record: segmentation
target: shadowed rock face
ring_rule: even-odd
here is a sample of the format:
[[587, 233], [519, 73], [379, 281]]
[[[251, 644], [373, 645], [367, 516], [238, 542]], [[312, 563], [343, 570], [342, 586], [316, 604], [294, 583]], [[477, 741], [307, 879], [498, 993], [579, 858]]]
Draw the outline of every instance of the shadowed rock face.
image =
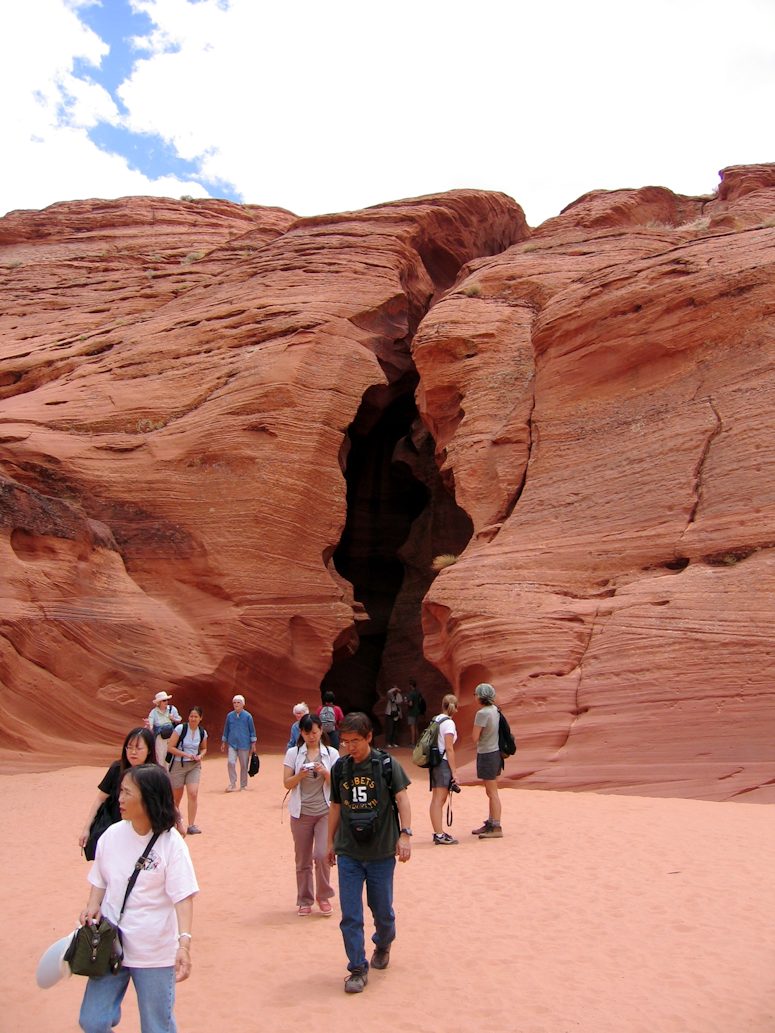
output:
[[[661, 188], [590, 193], [532, 232], [516, 204], [503, 195], [463, 191], [304, 221], [278, 209], [156, 199], [69, 203], [0, 219], [0, 556], [3, 602], [0, 612], [0, 712], [6, 759], [22, 750], [57, 758], [94, 756], [93, 742], [114, 743], [148, 711], [155, 691], [171, 690], [180, 709], [201, 702], [216, 734], [233, 691], [245, 692], [264, 746], [283, 746], [294, 701], [316, 704], [321, 683], [349, 707], [376, 708], [390, 683], [417, 676], [433, 707], [450, 687], [462, 696], [461, 743], [468, 739], [474, 685], [491, 680], [521, 743], [505, 774], [528, 785], [763, 799], [771, 782], [775, 482], [772, 431], [775, 383], [775, 166], [726, 169], [716, 196], [688, 199]], [[459, 556], [434, 579], [431, 560], [442, 552]]]

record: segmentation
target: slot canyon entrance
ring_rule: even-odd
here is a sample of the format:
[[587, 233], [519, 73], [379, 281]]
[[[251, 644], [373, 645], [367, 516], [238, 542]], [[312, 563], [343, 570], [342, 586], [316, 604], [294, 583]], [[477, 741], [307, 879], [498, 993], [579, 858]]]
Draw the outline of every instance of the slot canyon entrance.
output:
[[413, 370], [388, 387], [371, 388], [365, 395], [348, 433], [343, 463], [347, 487], [347, 512], [345, 528], [332, 558], [337, 572], [352, 584], [356, 607], [356, 633], [335, 648], [331, 667], [321, 683], [321, 693], [331, 689], [344, 710], [360, 709], [375, 716], [377, 728], [382, 724], [381, 706], [375, 705], [394, 682], [406, 693], [409, 678], [415, 678], [431, 710], [450, 689], [445, 677], [424, 659], [422, 648], [421, 603], [435, 575], [431, 563], [436, 554], [462, 552], [472, 535], [472, 525], [466, 514], [459, 509], [443, 484], [434, 458], [434, 440], [420, 421], [413, 395], [418, 377]]

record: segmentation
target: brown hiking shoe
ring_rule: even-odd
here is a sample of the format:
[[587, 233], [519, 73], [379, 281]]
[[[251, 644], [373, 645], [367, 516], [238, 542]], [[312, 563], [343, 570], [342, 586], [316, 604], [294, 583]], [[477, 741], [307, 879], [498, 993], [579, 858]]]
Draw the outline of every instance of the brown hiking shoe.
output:
[[390, 946], [384, 948], [377, 947], [372, 956], [370, 964], [372, 968], [379, 970], [383, 970], [388, 967], [390, 959]]
[[345, 993], [359, 993], [363, 991], [368, 981], [368, 973], [366, 968], [360, 968], [352, 971], [345, 980], [344, 989]]
[[487, 832], [491, 827], [491, 823], [489, 819], [484, 821], [482, 826], [476, 829], [472, 830], [472, 835], [479, 836]]
[[485, 831], [479, 834], [479, 839], [496, 838], [503, 838], [503, 832], [501, 826], [490, 825]]

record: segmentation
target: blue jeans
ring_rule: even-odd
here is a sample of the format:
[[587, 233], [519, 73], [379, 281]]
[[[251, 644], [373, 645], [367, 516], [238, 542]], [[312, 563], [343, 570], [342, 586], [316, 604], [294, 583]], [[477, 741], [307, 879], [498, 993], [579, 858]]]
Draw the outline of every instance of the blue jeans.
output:
[[341, 914], [340, 927], [348, 960], [348, 971], [369, 967], [365, 954], [363, 899], [363, 887], [366, 883], [367, 901], [375, 923], [375, 931], [371, 939], [377, 947], [388, 948], [396, 937], [395, 918], [393, 907], [393, 878], [396, 861], [395, 857], [363, 862], [345, 855], [338, 855], [337, 860]]
[[84, 1033], [111, 1033], [112, 1027], [118, 1025], [121, 1015], [121, 1005], [131, 977], [137, 995], [141, 1024], [141, 1033], [176, 1033], [177, 1028], [173, 1012], [175, 997], [175, 967], [147, 968], [133, 968], [123, 967], [117, 973], [98, 978], [89, 978], [80, 1011], [79, 1022]]

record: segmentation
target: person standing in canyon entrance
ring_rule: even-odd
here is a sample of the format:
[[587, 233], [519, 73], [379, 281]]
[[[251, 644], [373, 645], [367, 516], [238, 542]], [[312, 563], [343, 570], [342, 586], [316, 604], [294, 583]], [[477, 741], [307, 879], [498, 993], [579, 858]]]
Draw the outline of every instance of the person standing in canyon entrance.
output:
[[415, 679], [409, 679], [409, 690], [406, 697], [407, 709], [407, 723], [410, 729], [411, 743], [412, 748], [416, 745], [417, 739], [418, 724], [419, 720], [426, 712], [426, 702], [421, 692], [418, 688]]
[[387, 748], [397, 747], [398, 730], [401, 720], [401, 708], [404, 701], [401, 691], [397, 685], [393, 685], [388, 691], [386, 696], [385, 721], [386, 728], [385, 733], [385, 744]]

